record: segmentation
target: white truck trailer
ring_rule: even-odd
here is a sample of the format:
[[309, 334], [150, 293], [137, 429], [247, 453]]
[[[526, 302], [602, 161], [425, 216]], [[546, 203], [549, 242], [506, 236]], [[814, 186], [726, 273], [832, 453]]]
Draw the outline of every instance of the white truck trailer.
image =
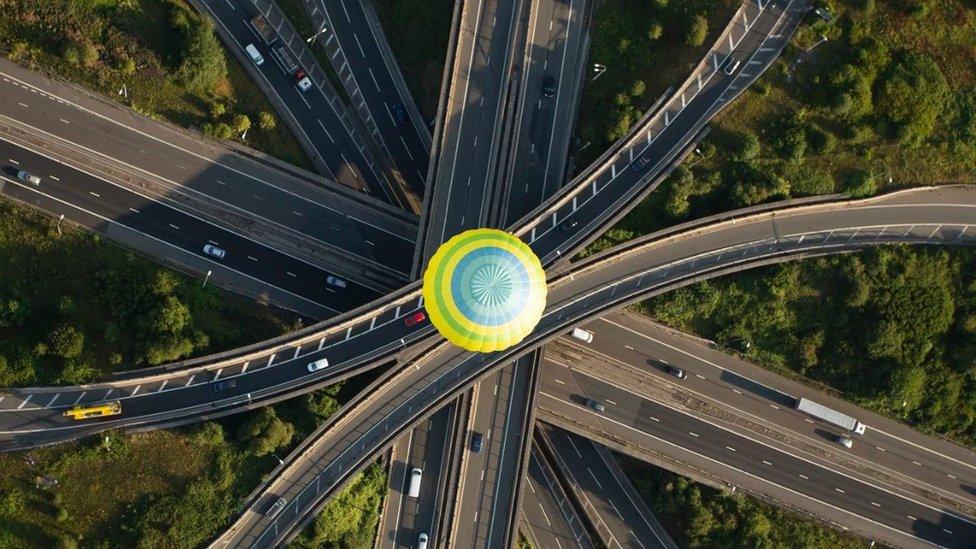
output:
[[866, 426], [854, 418], [805, 398], [801, 398], [796, 401], [795, 409], [839, 427], [858, 434], [864, 434]]

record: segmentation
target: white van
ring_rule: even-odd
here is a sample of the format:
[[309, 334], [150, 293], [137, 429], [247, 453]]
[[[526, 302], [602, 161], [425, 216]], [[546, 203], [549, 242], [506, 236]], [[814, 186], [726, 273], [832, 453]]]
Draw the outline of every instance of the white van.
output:
[[329, 367], [329, 360], [324, 358], [310, 363], [307, 366], [308, 371], [312, 373], [317, 371]]
[[253, 44], [248, 44], [245, 48], [245, 50], [254, 63], [259, 66], [264, 63], [263, 57], [257, 49]]
[[594, 334], [588, 331], [578, 328], [574, 328], [571, 334], [572, 337], [585, 343], [592, 343], [594, 336]]
[[429, 537], [426, 533], [421, 533], [418, 537], [418, 541], [415, 549], [427, 549]]
[[422, 470], [419, 468], [413, 468], [411, 472], [411, 477], [407, 496], [413, 498], [417, 498], [420, 493], [420, 488], [422, 476]]

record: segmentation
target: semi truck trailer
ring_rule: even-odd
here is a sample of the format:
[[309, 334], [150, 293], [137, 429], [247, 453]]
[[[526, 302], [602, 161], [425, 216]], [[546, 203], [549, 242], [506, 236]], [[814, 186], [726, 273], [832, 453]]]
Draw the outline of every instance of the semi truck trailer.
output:
[[834, 425], [858, 434], [864, 434], [866, 426], [854, 418], [805, 398], [801, 398], [796, 401], [795, 409]]

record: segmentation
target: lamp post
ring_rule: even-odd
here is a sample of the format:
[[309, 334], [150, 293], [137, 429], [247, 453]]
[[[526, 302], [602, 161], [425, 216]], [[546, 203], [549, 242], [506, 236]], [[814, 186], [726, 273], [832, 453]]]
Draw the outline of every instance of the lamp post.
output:
[[594, 63], [593, 67], [593, 71], [595, 74], [591, 81], [594, 81], [604, 74], [606, 72], [607, 68], [605, 65]]
[[212, 273], [212, 270], [208, 270], [203, 285], [203, 287], [205, 287]]
[[59, 218], [56, 226], [59, 236], [63, 235], [62, 234], [61, 228], [61, 224], [65, 217], [65, 215], [61, 214]]
[[321, 29], [313, 35], [305, 40], [308, 44], [312, 44], [317, 37], [318, 36], [327, 30], [325, 26], [323, 25]]
[[814, 48], [827, 41], [828, 39], [825, 35], [821, 35], [821, 39], [816, 43], [810, 47], [803, 51], [808, 52], [814, 49]]

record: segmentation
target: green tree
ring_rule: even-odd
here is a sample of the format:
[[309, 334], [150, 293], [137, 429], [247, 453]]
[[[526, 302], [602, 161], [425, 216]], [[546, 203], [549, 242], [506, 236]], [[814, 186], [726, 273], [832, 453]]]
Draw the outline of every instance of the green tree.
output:
[[250, 129], [251, 125], [251, 121], [249, 117], [243, 114], [239, 114], [234, 116], [232, 123], [234, 129], [236, 133], [242, 133]]
[[691, 23], [685, 40], [688, 45], [694, 47], [698, 47], [703, 45], [708, 34], [708, 20], [702, 15], [696, 15], [693, 19]]
[[158, 334], [162, 333], [171, 334], [177, 334], [183, 331], [183, 329], [189, 325], [191, 318], [190, 311], [177, 297], [170, 295], [161, 301], [147, 316], [145, 320], [145, 325], [146, 329], [153, 333]]
[[135, 61], [130, 57], [125, 57], [121, 62], [119, 66], [120, 72], [125, 75], [131, 75], [135, 73], [137, 68]]
[[908, 414], [920, 406], [925, 395], [926, 383], [926, 372], [921, 366], [904, 366], [893, 370], [889, 384], [893, 408]]
[[730, 139], [731, 149], [731, 154], [734, 159], [740, 161], [747, 161], [757, 157], [761, 149], [760, 143], [758, 137], [752, 132], [747, 130], [732, 134]]
[[855, 198], [873, 195], [877, 190], [877, 186], [874, 177], [869, 171], [862, 169], [857, 169], [849, 171], [844, 181], [843, 191]]
[[678, 218], [684, 216], [688, 211], [690, 206], [689, 199], [693, 195], [695, 183], [694, 177], [691, 171], [683, 165], [679, 165], [668, 178], [665, 187], [664, 211], [673, 218]]
[[81, 354], [84, 346], [84, 335], [71, 325], [67, 324], [61, 324], [54, 329], [48, 336], [48, 340], [50, 347], [50, 352], [57, 356], [68, 359], [76, 358]]
[[294, 428], [292, 424], [284, 421], [279, 418], [272, 407], [264, 407], [241, 426], [238, 432], [238, 439], [243, 442], [247, 442], [249, 451], [258, 456], [269, 454], [275, 450], [288, 444], [294, 435]]
[[655, 41], [660, 39], [663, 35], [663, 27], [658, 21], [654, 21], [649, 24], [647, 35], [650, 40]]
[[215, 102], [211, 104], [209, 111], [209, 116], [211, 120], [216, 121], [220, 119], [226, 112], [226, 108], [224, 104], [219, 102]]
[[275, 116], [271, 113], [267, 111], [260, 111], [258, 118], [259, 124], [259, 128], [264, 131], [273, 131], [276, 127], [276, 120]]
[[183, 31], [183, 59], [176, 72], [177, 77], [186, 86], [193, 91], [210, 91], [227, 76], [226, 60], [224, 56], [223, 47], [215, 36], [213, 24], [209, 18], [201, 17]]
[[877, 95], [878, 114], [882, 117], [894, 128], [896, 135], [901, 142], [917, 146], [932, 133], [936, 121], [942, 113], [948, 94], [948, 85], [938, 65], [929, 57], [920, 53], [908, 52], [902, 55], [880, 84]]
[[634, 97], [639, 97], [643, 95], [646, 90], [646, 86], [643, 80], [637, 80], [633, 82], [629, 91], [630, 95]]

